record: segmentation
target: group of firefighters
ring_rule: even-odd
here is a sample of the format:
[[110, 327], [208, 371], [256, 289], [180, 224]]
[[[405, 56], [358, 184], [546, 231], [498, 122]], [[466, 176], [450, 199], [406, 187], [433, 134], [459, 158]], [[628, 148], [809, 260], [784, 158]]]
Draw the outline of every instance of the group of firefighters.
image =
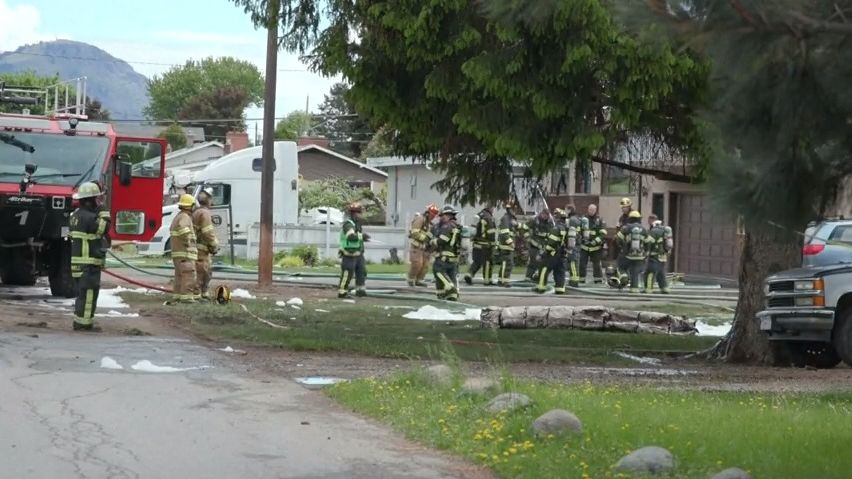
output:
[[[506, 203], [503, 216], [497, 221], [494, 216], [494, 206], [487, 207], [477, 214], [471, 237], [471, 264], [463, 279], [467, 285], [473, 284], [473, 278], [481, 271], [484, 284], [510, 287], [516, 252], [515, 242], [519, 237], [525, 241], [528, 251], [527, 278], [535, 284], [534, 292], [547, 293], [552, 276], [555, 294], [565, 294], [567, 285], [575, 288], [586, 282], [587, 271], [591, 263], [594, 283], [602, 284], [605, 279], [609, 286], [620, 289], [628, 288], [631, 293], [650, 292], [656, 282], [661, 293], [669, 293], [666, 275], [666, 262], [673, 248], [672, 230], [652, 215], [647, 226], [643, 225], [641, 213], [634, 209], [630, 198], [623, 198], [620, 203], [623, 212], [617, 223], [614, 245], [618, 252], [616, 267], [603, 268], [603, 254], [606, 247], [607, 227], [597, 213], [597, 205], [589, 205], [586, 215], [580, 216], [572, 205], [552, 210], [544, 209], [529, 222], [518, 222], [513, 203]], [[463, 230], [457, 219], [458, 212], [450, 205], [440, 210], [434, 205], [430, 205], [413, 219], [409, 232], [410, 266], [407, 279], [409, 287], [422, 287], [431, 262], [438, 298], [450, 300], [459, 300], [457, 279]], [[364, 245], [370, 238], [362, 232], [361, 205], [350, 205], [350, 216], [343, 225], [340, 238], [341, 274], [338, 293], [339, 298], [350, 298], [350, 281], [355, 278], [356, 295], [365, 296], [366, 268]]]
[[[77, 297], [75, 301], [73, 330], [96, 330], [93, 320], [100, 288], [101, 274], [110, 245], [109, 233], [110, 219], [109, 212], [102, 208], [100, 200], [104, 192], [96, 182], [87, 182], [80, 186], [73, 198], [79, 202], [79, 207], [72, 213], [69, 221], [72, 246], [71, 273], [77, 284]], [[179, 210], [170, 227], [170, 240], [174, 269], [173, 302], [193, 302], [209, 300], [209, 288], [211, 277], [211, 257], [217, 253], [219, 248], [210, 211], [214, 192], [209, 188], [205, 188], [198, 194], [198, 201], [187, 193], [181, 196], [178, 203]]]

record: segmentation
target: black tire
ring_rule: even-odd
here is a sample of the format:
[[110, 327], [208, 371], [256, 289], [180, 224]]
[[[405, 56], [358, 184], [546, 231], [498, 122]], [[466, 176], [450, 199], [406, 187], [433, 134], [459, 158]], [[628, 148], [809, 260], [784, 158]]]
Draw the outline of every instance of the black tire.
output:
[[50, 263], [48, 276], [51, 293], [54, 297], [59, 297], [70, 298], [76, 296], [76, 282], [71, 274], [71, 267], [70, 263], [71, 255], [70, 247], [63, 245], [53, 252]]
[[34, 268], [33, 255], [31, 251], [21, 250], [22, 251], [14, 250], [7, 253], [5, 264], [0, 270], [0, 279], [5, 285], [26, 286], [35, 286], [38, 276]]
[[832, 340], [834, 348], [841, 360], [852, 367], [852, 308], [847, 308], [835, 316], [835, 323]]
[[798, 367], [810, 367], [820, 369], [828, 369], [833, 368], [841, 362], [841, 358], [835, 350], [831, 343], [818, 342], [812, 341], [791, 341], [786, 343], [787, 347], [793, 366]]

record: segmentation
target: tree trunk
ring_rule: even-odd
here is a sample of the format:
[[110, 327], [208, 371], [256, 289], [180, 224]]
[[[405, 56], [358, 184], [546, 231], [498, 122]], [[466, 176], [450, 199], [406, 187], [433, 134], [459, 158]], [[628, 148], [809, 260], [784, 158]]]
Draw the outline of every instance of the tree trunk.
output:
[[745, 363], [774, 364], [779, 360], [766, 335], [760, 331], [759, 324], [756, 320], [756, 313], [764, 308], [765, 297], [763, 289], [765, 279], [773, 273], [798, 266], [801, 259], [799, 241], [796, 236], [776, 229], [746, 231], [744, 236], [740, 261], [738, 302], [731, 331], [713, 348], [706, 353], [710, 359], [721, 359], [728, 362]]

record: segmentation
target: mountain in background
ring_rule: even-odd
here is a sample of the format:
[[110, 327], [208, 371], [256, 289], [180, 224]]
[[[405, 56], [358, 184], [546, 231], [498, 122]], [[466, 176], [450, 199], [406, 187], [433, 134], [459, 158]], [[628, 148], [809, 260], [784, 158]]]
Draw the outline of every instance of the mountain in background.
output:
[[32, 71], [41, 76], [59, 75], [60, 79], [67, 80], [85, 76], [87, 80], [87, 95], [98, 100], [111, 112], [112, 119], [136, 119], [143, 118], [142, 111], [148, 102], [146, 77], [138, 73], [127, 63], [94, 46], [85, 43], [66, 40], [59, 40], [23, 46], [12, 52], [0, 53], [0, 73]]

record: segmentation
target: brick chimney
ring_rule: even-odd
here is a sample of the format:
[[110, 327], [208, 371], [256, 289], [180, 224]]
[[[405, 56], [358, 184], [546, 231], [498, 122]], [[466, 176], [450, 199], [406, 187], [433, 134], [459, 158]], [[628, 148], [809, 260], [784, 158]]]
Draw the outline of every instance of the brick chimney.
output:
[[296, 140], [297, 146], [314, 145], [325, 148], [329, 148], [330, 140], [326, 138], [322, 137], [301, 137]]
[[225, 154], [232, 153], [247, 148], [249, 143], [248, 134], [245, 132], [230, 131], [226, 133], [225, 148]]

